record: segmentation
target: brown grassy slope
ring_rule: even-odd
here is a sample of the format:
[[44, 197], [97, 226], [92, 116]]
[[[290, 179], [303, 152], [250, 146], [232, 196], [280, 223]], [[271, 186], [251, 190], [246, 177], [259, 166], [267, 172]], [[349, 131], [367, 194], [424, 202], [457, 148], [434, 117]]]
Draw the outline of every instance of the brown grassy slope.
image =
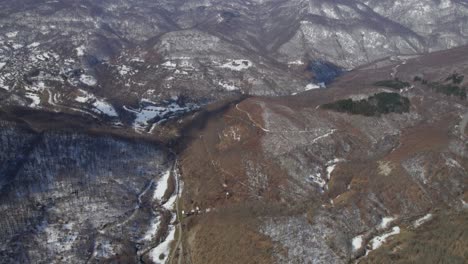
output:
[[464, 264], [468, 259], [468, 212], [462, 212], [460, 213], [451, 214], [443, 213], [438, 215], [428, 223], [424, 224], [417, 229], [403, 229], [401, 234], [392, 238], [389, 242], [380, 248], [370, 253], [368, 257], [363, 258], [359, 263], [396, 263], [400, 264], [413, 263], [425, 263], [429, 264], [436, 263]]
[[[453, 130], [459, 119], [455, 104], [466, 107], [466, 102], [436, 94], [419, 86], [404, 95], [409, 96], [413, 106], [408, 116], [397, 115], [372, 118], [333, 113], [319, 109], [314, 111], [317, 105], [356, 94], [367, 94], [377, 90], [371, 84], [378, 80], [387, 79], [392, 66], [381, 69], [357, 70], [344, 76], [329, 89], [312, 91], [293, 97], [269, 98], [249, 98], [239, 105], [241, 109], [249, 113], [250, 117], [232, 105], [224, 112], [208, 120], [204, 126], [192, 132], [192, 139], [181, 153], [181, 170], [184, 183], [183, 206], [186, 211], [199, 207], [202, 211], [208, 208], [216, 208], [216, 212], [185, 218], [184, 223], [184, 242], [189, 253], [186, 258], [193, 263], [263, 263], [271, 260], [271, 247], [276, 244], [259, 232], [258, 226], [266, 214], [258, 214], [258, 208], [248, 207], [251, 203], [260, 200], [264, 202], [267, 208], [277, 205], [323, 204], [325, 209], [338, 216], [344, 211], [358, 210], [362, 221], [359, 228], [350, 227], [350, 238], [377, 225], [383, 216], [395, 215], [399, 217], [411, 219], [419, 214], [438, 207], [446, 209], [467, 191], [459, 170], [446, 165], [446, 156], [453, 157], [448, 145], [460, 142]], [[337, 149], [348, 162], [338, 164], [329, 183], [329, 189], [322, 194], [310, 183], [301, 185], [307, 192], [306, 196], [292, 195], [297, 191], [292, 172], [295, 168], [283, 168], [280, 161], [304, 156], [307, 162], [316, 162], [321, 149]], [[274, 145], [278, 142], [264, 140], [273, 134], [291, 144], [295, 144], [302, 136], [289, 130], [318, 129], [322, 126], [321, 122], [338, 130], [335, 134], [323, 142], [312, 143], [314, 137], [309, 137], [300, 145], [278, 157], [271, 157], [264, 148], [266, 144]], [[457, 65], [468, 74], [459, 56], [444, 63], [452, 63], [449, 68], [437, 72], [436, 60], [423, 58], [412, 60], [403, 66], [408, 78], [423, 71], [434, 78], [441, 78]], [[427, 174], [428, 185], [423, 184], [403, 167], [403, 162], [411, 163], [414, 157], [422, 157]], [[266, 132], [258, 127], [269, 127], [271, 119], [276, 122], [279, 117], [288, 120], [292, 127], [278, 127], [283, 130]], [[376, 143], [369, 136], [369, 130], [375, 129], [389, 136]], [[389, 122], [399, 132], [391, 135], [381, 129]], [[242, 213], [226, 213], [224, 208], [234, 206], [241, 208]], [[467, 163], [465, 158], [455, 157], [458, 162], [466, 169]], [[298, 206], [301, 213], [307, 213], [310, 208], [306, 206]], [[353, 259], [350, 253], [344, 257], [343, 261]], [[263, 184], [252, 179], [266, 179]], [[347, 145], [351, 149], [343, 151], [343, 145]], [[306, 120], [320, 120], [317, 124]], [[269, 110], [274, 116], [264, 115]], [[332, 242], [336, 238], [328, 237]]]

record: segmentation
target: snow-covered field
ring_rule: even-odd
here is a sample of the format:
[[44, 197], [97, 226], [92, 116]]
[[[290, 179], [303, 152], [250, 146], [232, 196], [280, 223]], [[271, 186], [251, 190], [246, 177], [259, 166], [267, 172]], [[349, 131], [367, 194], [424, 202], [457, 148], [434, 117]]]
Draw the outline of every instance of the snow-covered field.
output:
[[75, 96], [75, 101], [84, 104], [89, 104], [94, 108], [90, 109], [97, 114], [102, 114], [111, 117], [118, 117], [118, 114], [114, 108], [111, 104], [103, 100], [98, 98], [92, 94], [87, 92], [83, 90], [79, 90], [80, 95], [76, 97]]
[[165, 193], [168, 186], [168, 181], [170, 176], [171, 170], [172, 169], [168, 169], [162, 176], [159, 180], [156, 185], [156, 188], [153, 194], [153, 199], [155, 200], [162, 201], [162, 199]]
[[133, 123], [133, 127], [136, 131], [141, 133], [145, 131], [148, 127], [152, 125], [156, 125], [162, 122], [194, 110], [198, 108], [198, 106], [194, 104], [188, 103], [190, 104], [179, 105], [176, 101], [172, 101], [167, 104], [157, 104], [154, 102], [144, 99], [143, 99], [140, 104], [141, 105], [140, 109], [133, 109], [129, 107], [124, 106], [124, 109], [135, 114], [135, 118]]
[[118, 117], [118, 115], [112, 105], [102, 100], [100, 100], [96, 99], [92, 104], [95, 108], [94, 107], [94, 112], [112, 117]]
[[175, 230], [176, 230], [174, 226], [170, 226], [168, 234], [165, 240], [156, 247], [151, 250], [149, 254], [150, 257], [152, 261], [156, 264], [165, 264], [167, 261], [170, 254], [171, 244], [174, 240], [175, 236]]

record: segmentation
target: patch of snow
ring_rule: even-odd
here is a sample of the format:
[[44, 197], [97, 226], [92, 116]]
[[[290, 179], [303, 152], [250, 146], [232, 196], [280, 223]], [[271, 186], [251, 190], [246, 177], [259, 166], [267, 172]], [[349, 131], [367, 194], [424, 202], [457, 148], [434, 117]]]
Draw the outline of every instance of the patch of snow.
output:
[[76, 53], [78, 57], [84, 56], [85, 54], [86, 49], [84, 45], [82, 45], [76, 48], [75, 49]]
[[3, 69], [6, 64], [6, 62], [0, 62], [0, 70]]
[[141, 63], [145, 62], [145, 60], [141, 58], [137, 57], [134, 58], [133, 59], [132, 57], [131, 62], [141, 62]]
[[177, 66], [177, 64], [171, 61], [167, 61], [162, 64], [160, 65], [166, 68], [173, 69], [171, 68], [176, 68]]
[[[148, 126], [152, 124], [148, 123], [158, 117], [159, 117], [159, 121], [156, 123], [159, 123], [163, 121], [176, 116], [179, 114], [188, 112], [193, 110], [198, 107], [194, 104], [186, 104], [185, 106], [181, 106], [175, 102], [173, 102], [165, 106], [155, 106], [155, 103], [148, 100], [142, 99], [141, 103], [148, 104], [152, 105], [144, 105], [141, 109], [137, 110], [124, 106], [124, 109], [131, 112], [136, 114], [136, 117], [133, 123], [133, 127], [137, 132], [141, 132], [145, 131]], [[172, 100], [177, 100], [176, 98]]]
[[8, 91], [9, 89], [9, 87], [5, 85], [4, 80], [1, 76], [0, 78], [0, 88]]
[[251, 61], [243, 59], [238, 59], [240, 60], [232, 60], [220, 66], [222, 68], [226, 68], [235, 71], [240, 71], [245, 70], [249, 68], [253, 65]]
[[80, 82], [81, 82], [86, 85], [91, 86], [95, 86], [97, 84], [97, 80], [94, 77], [90, 75], [82, 74], [80, 77]]
[[12, 45], [13, 49], [16, 50], [17, 50], [23, 47], [23, 45], [22, 44], [18, 44], [16, 43]]
[[118, 117], [118, 115], [112, 105], [102, 100], [98, 100], [97, 98], [93, 104], [94, 108], [95, 106], [94, 112], [107, 115], [113, 117]]
[[89, 98], [85, 96], [78, 96], [75, 98], [75, 102], [76, 101], [80, 103], [84, 103], [88, 102]]
[[430, 213], [429, 213], [424, 216], [420, 218], [415, 221], [413, 226], [416, 228], [427, 222], [432, 219], [433, 215]]
[[145, 234], [142, 239], [143, 240], [149, 241], [150, 240], [155, 236], [159, 228], [161, 222], [160, 221], [160, 217], [158, 216], [154, 218], [151, 221], [150, 227]]
[[30, 48], [34, 48], [39, 46], [41, 44], [38, 42], [34, 42], [30, 44], [26, 47]]
[[157, 183], [156, 188], [153, 195], [153, 199], [161, 201], [168, 187], [168, 180], [170, 176], [171, 171], [169, 168], [162, 176], [158, 182]]
[[26, 97], [32, 100], [32, 103], [29, 104], [30, 107], [35, 107], [39, 106], [39, 105], [41, 101], [39, 95], [34, 93], [29, 92], [25, 94]]
[[336, 129], [333, 129], [328, 132], [324, 134], [313, 139], [311, 143], [313, 144], [322, 139], [323, 138], [325, 138], [335, 133], [336, 131]]
[[65, 230], [72, 230], [72, 229], [75, 224], [73, 223], [66, 223], [68, 224], [64, 224], [63, 227]]
[[76, 97], [74, 101], [81, 103], [91, 103], [94, 108], [92, 111], [99, 114], [103, 114], [107, 115], [111, 117], [118, 117], [118, 115], [112, 105], [104, 101], [97, 98], [93, 95], [83, 90], [79, 89], [79, 91], [81, 95]]
[[19, 31], [12, 31], [14, 32], [9, 32], [4, 35], [9, 38], [13, 38], [17, 36], [18, 32]]
[[[371, 250], [374, 250], [380, 247], [390, 236], [396, 235], [400, 233], [400, 229], [398, 226], [394, 226], [391, 231], [384, 234], [380, 236], [374, 237], [370, 242], [370, 246]], [[369, 251], [365, 254], [367, 255]]]
[[295, 61], [291, 61], [286, 64], [290, 65], [304, 65], [305, 63], [301, 60], [297, 60]]
[[336, 167], [337, 163], [345, 161], [344, 159], [336, 158], [335, 159], [328, 162], [327, 163], [327, 169], [326, 167], [327, 175], [327, 179], [330, 179], [332, 173]]
[[389, 224], [395, 220], [397, 218], [391, 217], [383, 217], [380, 224], [379, 223], [379, 228], [382, 229], [383, 229], [387, 228]]
[[357, 251], [358, 250], [362, 247], [363, 239], [363, 235], [358, 235], [360, 236], [357, 236], [352, 239], [352, 243], [353, 251]]
[[174, 239], [175, 235], [175, 227], [172, 226], [171, 225], [167, 236], [165, 240], [158, 245], [158, 246], [152, 249], [149, 253], [149, 255], [152, 261], [156, 264], [165, 264], [168, 259], [170, 252], [170, 247], [171, 243]]
[[319, 89], [322, 88], [318, 85], [314, 83], [310, 83], [305, 87], [305, 91], [307, 91], [315, 89]]
[[171, 196], [166, 203], [163, 204], [163, 207], [168, 210], [173, 210], [177, 199], [177, 197], [175, 194]]
[[220, 85], [224, 88], [229, 91], [239, 90], [239, 88], [231, 84], [228, 84], [220, 81], [218, 84]]
[[90, 101], [91, 99], [95, 99], [96, 97], [93, 95], [83, 90], [79, 89], [78, 91], [80, 92], [81, 96], [77, 96], [74, 100], [80, 103], [86, 103]]
[[119, 66], [119, 74], [123, 76], [128, 74], [128, 73], [132, 71], [132, 68], [128, 67], [130, 66], [123, 65], [121, 66]]
[[466, 202], [462, 199], [461, 200], [463, 209], [468, 209], [468, 203]]
[[339, 17], [336, 11], [335, 10], [333, 5], [331, 5], [325, 4], [327, 5], [322, 5], [322, 11], [324, 15], [325, 16], [329, 18], [335, 19], [339, 19]]
[[320, 173], [314, 173], [316, 174], [311, 174], [309, 177], [309, 179], [313, 181], [313, 182], [317, 184], [322, 188], [326, 185], [326, 183], [324, 179], [323, 180]]

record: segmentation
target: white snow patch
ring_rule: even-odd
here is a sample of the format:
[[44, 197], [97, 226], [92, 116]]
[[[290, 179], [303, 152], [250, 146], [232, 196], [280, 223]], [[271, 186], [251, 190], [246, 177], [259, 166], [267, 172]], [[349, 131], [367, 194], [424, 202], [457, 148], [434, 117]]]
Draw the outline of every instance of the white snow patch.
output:
[[97, 84], [97, 80], [92, 76], [90, 75], [82, 74], [80, 77], [80, 81], [84, 84], [90, 86], [95, 86]]
[[80, 92], [81, 96], [77, 96], [74, 100], [80, 103], [86, 103], [92, 99], [95, 99], [96, 97], [94, 95], [90, 94], [87, 92], [83, 90], [79, 89], [78, 91]]
[[160, 224], [160, 217], [158, 216], [154, 218], [151, 221], [150, 227], [147, 231], [142, 239], [147, 241], [152, 239], [156, 234], [159, 228]]
[[85, 103], [91, 98], [89, 98], [85, 96], [78, 96], [75, 98], [75, 102], [76, 101], [80, 103]]
[[305, 87], [305, 91], [307, 91], [315, 89], [319, 89], [322, 87], [314, 83], [310, 83]]
[[5, 85], [4, 80], [1, 76], [0, 78], [0, 88], [8, 91], [9, 89], [9, 87]]
[[79, 89], [79, 91], [81, 95], [76, 97], [74, 101], [81, 103], [91, 103], [92, 101], [92, 106], [94, 107], [93, 111], [99, 114], [104, 114], [113, 117], [118, 117], [118, 115], [113, 106], [110, 104], [101, 99], [96, 98], [95, 96], [83, 90]]
[[424, 216], [418, 219], [414, 222], [414, 227], [416, 228], [427, 222], [432, 219], [433, 215], [430, 213], [429, 213]]
[[468, 203], [466, 202], [462, 199], [461, 200], [463, 209], [468, 209]]
[[14, 32], [9, 32], [4, 35], [9, 38], [13, 38], [17, 36], [18, 32], [19, 31], [12, 31]]
[[335, 158], [335, 159], [328, 162], [327, 162], [326, 166], [327, 165], [326, 171], [327, 173], [327, 179], [330, 179], [332, 173], [336, 167], [337, 163], [346, 161], [344, 160], [346, 159]]
[[165, 193], [168, 186], [168, 178], [169, 180], [171, 170], [169, 168], [162, 176], [158, 182], [157, 183], [156, 188], [153, 195], [153, 200], [157, 200], [161, 201]]
[[243, 59], [238, 59], [240, 60], [231, 60], [228, 62], [220, 66], [222, 68], [226, 68], [235, 71], [240, 71], [245, 70], [249, 68], [253, 65], [251, 61]]
[[39, 46], [41, 44], [38, 42], [34, 42], [30, 44], [26, 47], [30, 48], [34, 48]]
[[[394, 226], [391, 231], [384, 234], [380, 236], [374, 237], [370, 242], [371, 250], [374, 250], [380, 247], [390, 236], [396, 235], [400, 233], [400, 229], [398, 226]], [[367, 255], [369, 251], [365, 254]]]
[[322, 188], [326, 185], [326, 183], [324, 179], [323, 180], [320, 173], [314, 173], [316, 174], [311, 174], [309, 177], [309, 179], [313, 181], [313, 182], [317, 184]]
[[387, 228], [390, 223], [392, 222], [397, 218], [391, 217], [383, 217], [379, 226], [380, 229], [384, 229]]
[[332, 164], [334, 165], [329, 166], [326, 168], [327, 174], [327, 179], [330, 179], [331, 177], [331, 175], [334, 170], [336, 166], [336, 164]]
[[34, 93], [29, 92], [25, 94], [26, 97], [32, 100], [32, 103], [29, 104], [30, 107], [35, 107], [39, 106], [39, 105], [41, 101], [39, 95], [38, 95]]
[[231, 84], [225, 83], [220, 81], [220, 82], [217, 83], [224, 88], [229, 91], [239, 90], [239, 88]]
[[170, 69], [178, 67], [176, 66], [178, 65], [174, 62], [170, 61], [167, 61], [162, 64], [161, 65], [166, 68], [170, 68]]
[[[188, 104], [182, 107], [175, 102], [173, 102], [166, 106], [161, 106], [147, 105], [138, 110], [132, 109], [128, 107], [124, 106], [124, 109], [131, 112], [137, 114], [133, 124], [134, 129], [138, 132], [144, 131], [150, 125], [148, 122], [153, 119], [157, 117], [167, 117], [158, 121], [160, 122], [167, 119], [177, 115], [177, 113], [181, 113], [190, 111], [197, 108], [197, 106], [193, 104]], [[150, 101], [142, 98], [142, 102], [154, 103]]]
[[170, 252], [170, 245], [173, 240], [174, 240], [175, 234], [175, 227], [171, 226], [170, 225], [170, 229], [168, 235], [165, 240], [156, 247], [152, 249], [149, 253], [149, 255], [152, 261], [156, 264], [165, 264], [168, 259]]
[[85, 55], [85, 53], [86, 49], [84, 45], [82, 45], [76, 48], [75, 49], [77, 56], [79, 56], [80, 57]]
[[119, 67], [119, 74], [123, 76], [126, 75], [132, 71], [132, 68], [128, 66], [124, 65], [120, 66]]
[[112, 105], [102, 100], [100, 100], [96, 99], [96, 100], [93, 104], [94, 108], [95, 106], [94, 112], [107, 115], [113, 117], [118, 117], [118, 115]]
[[305, 63], [301, 60], [297, 60], [295, 61], [291, 61], [286, 64], [290, 65], [304, 65]]
[[322, 139], [332, 135], [333, 134], [338, 130], [335, 129], [333, 129], [328, 132], [322, 135], [317, 137], [312, 140], [311, 144], [313, 144], [317, 142]]
[[141, 63], [145, 62], [145, 60], [141, 58], [137, 57], [134, 58], [133, 59], [132, 57], [131, 62], [141, 62]]
[[6, 62], [0, 62], [0, 70], [3, 69], [3, 68], [6, 64]]
[[12, 45], [13, 49], [16, 50], [17, 50], [23, 47], [23, 45], [22, 44], [18, 44], [16, 43]]
[[168, 210], [173, 210], [177, 199], [177, 197], [175, 194], [171, 196], [167, 202], [163, 204], [163, 207]]
[[357, 251], [358, 250], [362, 247], [363, 239], [363, 235], [358, 235], [360, 236], [357, 236], [352, 239], [352, 243], [353, 251]]

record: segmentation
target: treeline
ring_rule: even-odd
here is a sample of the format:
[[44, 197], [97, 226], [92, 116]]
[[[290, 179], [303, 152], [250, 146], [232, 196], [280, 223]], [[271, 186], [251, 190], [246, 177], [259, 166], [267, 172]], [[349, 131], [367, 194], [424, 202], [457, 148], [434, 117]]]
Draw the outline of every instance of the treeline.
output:
[[430, 82], [418, 76], [414, 77], [414, 82], [420, 82], [433, 90], [438, 93], [444, 94], [448, 96], [454, 96], [458, 97], [463, 100], [466, 100], [467, 96], [466, 89], [468, 88], [460, 86], [464, 79], [464, 76], [457, 73], [453, 73], [453, 74], [447, 77], [444, 82]]
[[411, 83], [402, 81], [397, 78], [396, 78], [392, 80], [384, 80], [376, 82], [373, 84], [376, 86], [391, 88], [396, 90], [400, 90], [405, 88], [410, 87], [410, 84]]
[[408, 98], [402, 96], [397, 93], [392, 93], [382, 92], [369, 97], [370, 98], [354, 101], [351, 99], [345, 99], [322, 105], [321, 107], [325, 109], [352, 114], [358, 115], [371, 116], [378, 116], [382, 114], [395, 113], [402, 113], [409, 112], [410, 106], [410, 102]]

